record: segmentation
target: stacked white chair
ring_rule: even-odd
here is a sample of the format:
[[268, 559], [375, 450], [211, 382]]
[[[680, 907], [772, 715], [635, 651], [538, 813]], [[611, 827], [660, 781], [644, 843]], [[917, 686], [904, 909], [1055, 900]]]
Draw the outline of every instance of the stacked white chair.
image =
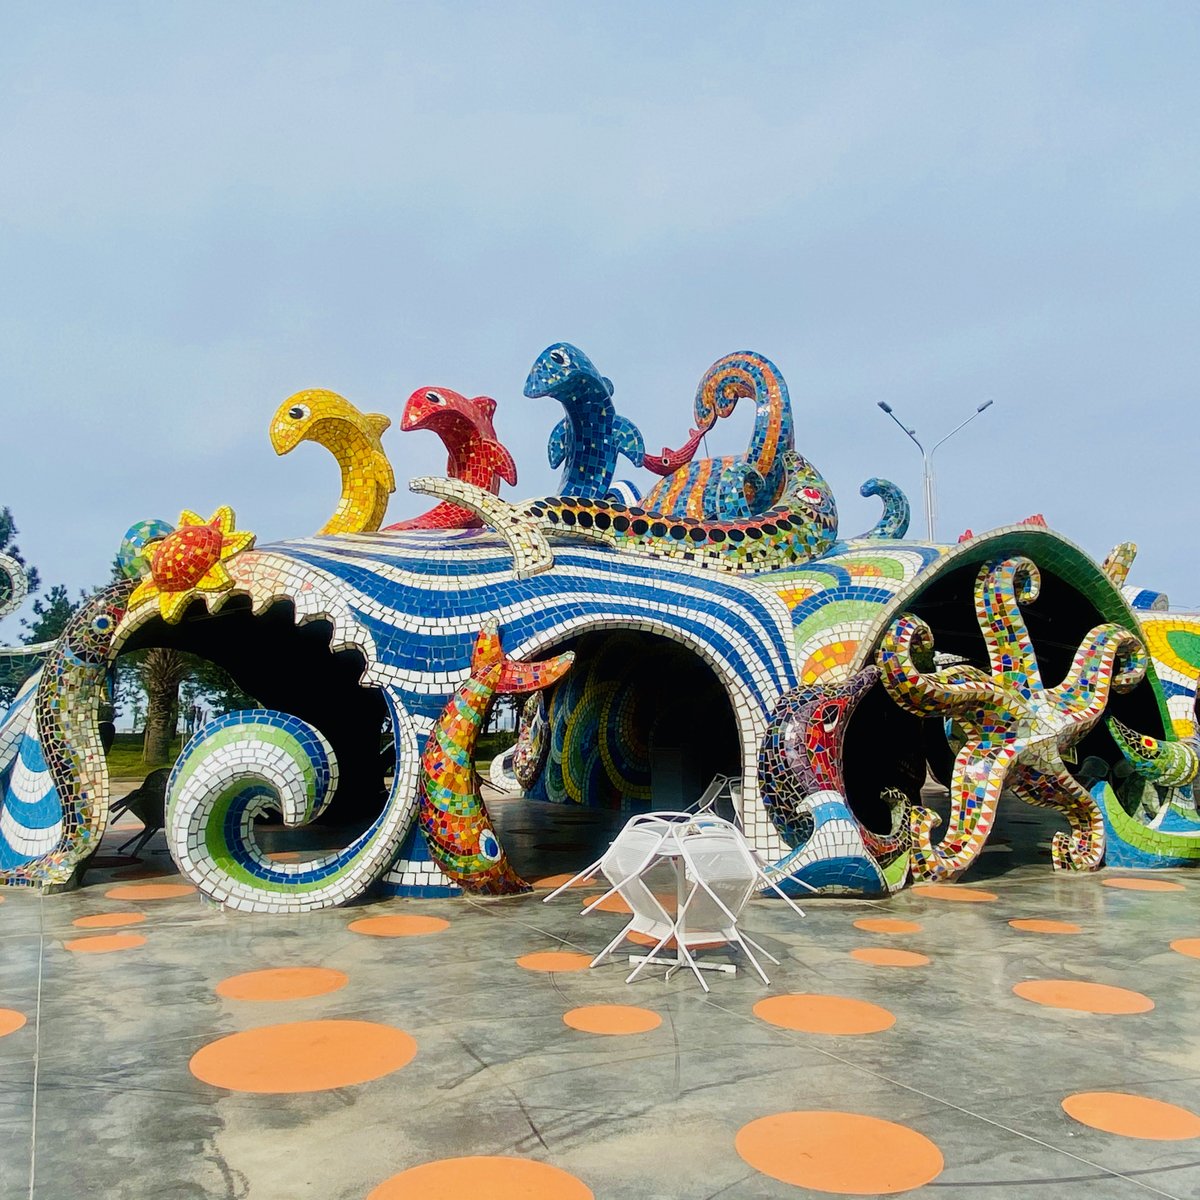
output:
[[[627, 823], [602, 858], [545, 898], [547, 902], [579, 881], [601, 871], [612, 887], [583, 910], [586, 915], [615, 893], [624, 899], [632, 912], [631, 920], [591, 962], [592, 967], [607, 959], [631, 932], [653, 940], [653, 948], [646, 955], [629, 955], [629, 962], [637, 964], [626, 980], [631, 983], [649, 963], [668, 966], [667, 979], [681, 966], [688, 966], [708, 992], [701, 970], [736, 971], [736, 965], [725, 963], [697, 963], [692, 950], [717, 945], [740, 948], [764, 982], [770, 983], [753, 951], [775, 963], [779, 961], [737, 928], [737, 921], [748, 899], [765, 887], [775, 891], [802, 917], [804, 912], [774, 884], [765, 877], [738, 827], [714, 815], [658, 812], [637, 816]], [[674, 949], [676, 958], [662, 957], [665, 949]]]

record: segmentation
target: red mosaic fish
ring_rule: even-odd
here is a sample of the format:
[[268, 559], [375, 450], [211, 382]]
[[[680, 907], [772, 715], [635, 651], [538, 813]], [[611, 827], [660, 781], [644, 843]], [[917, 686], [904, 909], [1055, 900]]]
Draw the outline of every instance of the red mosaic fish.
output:
[[[469, 398], [446, 388], [419, 388], [408, 398], [401, 420], [401, 430], [429, 429], [440, 436], [448, 451], [448, 477], [465, 481], [493, 494], [498, 494], [501, 480], [513, 485], [517, 483], [517, 472], [511, 453], [497, 440], [492, 420], [496, 406], [495, 400], [486, 396]], [[443, 500], [425, 514], [384, 527], [389, 530], [477, 528], [483, 523], [473, 511]]]

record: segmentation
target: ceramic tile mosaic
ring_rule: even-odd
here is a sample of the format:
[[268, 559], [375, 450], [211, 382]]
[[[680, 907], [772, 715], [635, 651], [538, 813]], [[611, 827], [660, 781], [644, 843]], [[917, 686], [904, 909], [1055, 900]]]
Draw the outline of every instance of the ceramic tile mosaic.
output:
[[[493, 401], [425, 387], [409, 396], [401, 427], [438, 433], [448, 454], [448, 478], [420, 477], [409, 486], [442, 502], [421, 517], [378, 532], [394, 480], [380, 440], [389, 418], [361, 412], [331, 391], [297, 392], [275, 412], [270, 439], [280, 454], [306, 439], [327, 446], [342, 467], [341, 501], [320, 535], [256, 547], [226, 508], [206, 519], [185, 510], [176, 526], [148, 520], [129, 530], [118, 559], [129, 578], [78, 612], [35, 683], [0, 717], [0, 880], [48, 885], [71, 883], [107, 815], [107, 784], [96, 719], [106, 670], [134, 634], [151, 642], [160, 623], [175, 623], [184, 645], [192, 622], [220, 616], [235, 598], [255, 616], [289, 610], [297, 627], [320, 621], [333, 655], [354, 650], [364, 663], [356, 686], [379, 691], [395, 738], [393, 783], [377, 817], [351, 845], [302, 864], [270, 862], [254, 843], [253, 814], [272, 804], [300, 824], [335, 800], [339, 773], [331, 741], [314, 725], [274, 708], [229, 715], [197, 731], [172, 771], [167, 839], [183, 873], [214, 901], [243, 910], [293, 912], [343, 903], [373, 888], [419, 896], [514, 887], [479, 796], [472, 747], [494, 692], [546, 686], [525, 708], [510, 774], [533, 796], [574, 804], [646, 804], [655, 800], [650, 735], [655, 711], [680, 711], [681, 653], [701, 661], [720, 685], [733, 716], [745, 833], [773, 877], [790, 887], [875, 895], [902, 886], [910, 865], [920, 877], [957, 877], [983, 848], [1002, 787], [1066, 813], [1072, 830], [1054, 841], [1055, 866], [1095, 867], [1103, 854], [1144, 865], [1200, 859], [1191, 779], [1200, 620], [1163, 611], [1157, 595], [1125, 584], [1133, 547], [1122, 545], [1103, 567], [1035, 518], [946, 546], [904, 541], [910, 508], [895, 485], [873, 478], [861, 490], [883, 500], [884, 513], [863, 537], [839, 541], [837, 506], [826, 481], [794, 448], [786, 384], [769, 360], [748, 351], [719, 360], [701, 382], [696, 429], [681, 450], [665, 452], [663, 494], [680, 485], [664, 513], [613, 476], [619, 455], [641, 464], [642, 436], [612, 405], [613, 387], [577, 348], [558, 342], [537, 358], [525, 394], [558, 400], [566, 414], [551, 436], [550, 459], [563, 467], [562, 495], [509, 503], [497, 491], [517, 470], [492, 428]], [[887, 747], [877, 800], [893, 811], [888, 835], [862, 825], [844, 786], [845, 731], [879, 675], [896, 706], [934, 719], [952, 718], [963, 740], [955, 767], [951, 828], [935, 845], [929, 813], [909, 808], [921, 747]], [[1020, 607], [1035, 603], [1040, 571], [1103, 620], [1083, 640], [1066, 680], [1047, 688]], [[938, 631], [909, 615], [932, 585], [964, 569], [976, 575], [973, 616], [988, 647], [989, 669], [928, 661]], [[691, 461], [705, 429], [742, 397], [756, 401], [756, 428], [740, 476], [747, 512], [729, 516]], [[1111, 691], [1144, 686], [1163, 717], [1163, 729], [1114, 731], [1106, 781], [1086, 789], [1067, 768], [1063, 755], [1102, 717]], [[578, 667], [557, 678], [565, 644], [581, 649]], [[961, 631], [964, 613], [945, 615]]]
[[1093, 869], [1102, 864], [1105, 842], [1103, 821], [1096, 803], [1065, 766], [1061, 756], [1091, 728], [1103, 713], [1111, 690], [1126, 691], [1141, 681], [1148, 667], [1144, 650], [1136, 635], [1114, 623], [1095, 627], [1080, 646], [1065, 680], [1055, 688], [1046, 688], [1020, 606], [1037, 600], [1041, 575], [1032, 560], [1016, 557], [985, 563], [978, 572], [975, 588], [976, 617], [988, 652], [990, 671], [963, 664], [932, 671], [923, 670], [916, 660], [931, 656], [934, 638], [926, 623], [908, 614], [898, 617], [885, 635], [877, 656], [884, 683], [895, 702], [919, 715], [952, 717], [966, 735], [956, 757], [951, 785], [951, 819], [942, 840], [935, 846], [930, 835], [937, 819], [931, 811], [917, 807], [912, 814], [912, 870], [924, 879], [954, 879], [967, 869], [982, 850], [990, 832], [1002, 790], [1007, 786], [1028, 803], [1061, 809], [1072, 832], [1056, 834], [1051, 847], [1056, 868]]
[[[794, 449], [792, 409], [786, 384], [773, 362], [753, 352], [738, 352], [719, 359], [702, 377], [694, 401], [695, 426], [681, 451], [664, 450], [658, 457], [647, 456], [645, 466], [665, 478], [646, 495], [643, 506], [648, 511], [671, 517], [730, 520], [755, 516], [776, 504], [786, 483], [785, 453]], [[755, 416], [750, 445], [745, 454], [692, 460], [701, 438], [719, 419], [730, 416], [741, 398], [755, 401]]]

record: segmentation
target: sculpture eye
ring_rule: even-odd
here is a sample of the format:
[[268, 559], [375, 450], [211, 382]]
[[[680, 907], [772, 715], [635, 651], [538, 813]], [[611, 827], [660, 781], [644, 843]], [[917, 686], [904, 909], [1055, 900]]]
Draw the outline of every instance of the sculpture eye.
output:
[[307, 405], [294, 405], [288, 409], [288, 417], [297, 421], [307, 418], [311, 413]]
[[95, 617], [90, 624], [93, 632], [102, 636], [108, 634], [111, 630], [113, 626], [113, 620], [111, 616], [107, 614], [102, 614]]
[[819, 720], [825, 733], [832, 733], [837, 726], [841, 715], [841, 711], [839, 707], [835, 705], [829, 705], [819, 712], [817, 720]]
[[559, 366], [566, 366], [569, 362], [569, 358], [565, 351], [558, 349], [550, 350], [549, 358]]
[[485, 829], [480, 835], [479, 843], [481, 856], [495, 863], [501, 856], [501, 847], [492, 831]]
[[435, 404], [445, 404], [444, 396], [434, 391], [428, 391], [425, 395], [426, 400]]

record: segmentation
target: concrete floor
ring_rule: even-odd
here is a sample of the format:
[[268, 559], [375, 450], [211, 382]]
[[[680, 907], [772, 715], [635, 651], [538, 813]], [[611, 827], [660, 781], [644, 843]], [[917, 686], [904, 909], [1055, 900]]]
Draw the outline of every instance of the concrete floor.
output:
[[[1155, 894], [1105, 886], [1118, 872], [1067, 878], [1050, 870], [1042, 814], [1012, 803], [968, 886], [997, 896], [985, 903], [948, 902], [910, 890], [888, 902], [814, 900], [803, 922], [779, 903], [753, 902], [743, 925], [782, 961], [767, 989], [748, 972], [713, 977], [706, 997], [689, 974], [624, 983], [627, 965], [561, 973], [525, 971], [516, 958], [555, 948], [594, 953], [621, 927], [619, 914], [578, 915], [580, 892], [543, 906], [538, 896], [492, 901], [385, 901], [295, 918], [224, 915], [195, 899], [116, 900], [105, 895], [130, 868], [110, 863], [76, 893], [52, 897], [7, 890], [0, 905], [0, 1008], [21, 1012], [28, 1023], [0, 1039], [0, 1198], [209, 1198], [362, 1200], [386, 1179], [415, 1165], [465, 1154], [513, 1156], [555, 1164], [606, 1200], [779, 1198], [830, 1194], [776, 1180], [747, 1164], [734, 1147], [740, 1127], [775, 1112], [833, 1110], [884, 1118], [930, 1138], [945, 1159], [940, 1175], [916, 1191], [933, 1197], [1200, 1197], [1200, 1139], [1148, 1140], [1103, 1132], [1070, 1118], [1060, 1105], [1073, 1092], [1123, 1091], [1200, 1112], [1200, 960], [1170, 950], [1172, 940], [1196, 936], [1200, 875], [1162, 873], [1182, 888]], [[418, 1050], [408, 1065], [368, 1082], [299, 1094], [253, 1094], [204, 1083], [188, 1070], [193, 1054], [225, 1034], [280, 1023], [334, 1019], [381, 1023], [412, 1035]], [[598, 814], [509, 802], [495, 807], [517, 867], [549, 874], [583, 865], [608, 823]], [[779, 1029], [752, 1012], [765, 995], [818, 993], [869, 1001], [897, 1017], [883, 1032], [838, 1036]], [[1134, 989], [1155, 1001], [1151, 1012], [1103, 1015], [1044, 1007], [1013, 994], [1013, 986], [1030, 979], [1082, 980]], [[223, 999], [213, 989], [231, 975], [272, 967], [331, 967], [349, 978], [340, 990], [304, 999], [261, 1002]], [[637, 1005], [661, 1015], [661, 1026], [633, 1036], [602, 1036], [567, 1027], [564, 1012], [594, 1004]], [[380, 938], [352, 932], [350, 921], [383, 913], [444, 916], [449, 928], [427, 936]], [[879, 966], [851, 957], [864, 946], [903, 949], [929, 956], [926, 966]], [[145, 944], [106, 953], [71, 952], [64, 942], [109, 934], [144, 935]], [[1074, 936], [1020, 932], [1007, 923], [1018, 917], [1077, 922]], [[853, 921], [881, 915], [919, 923], [920, 931], [897, 935], [862, 931]], [[79, 929], [77, 917], [142, 912], [146, 920], [125, 929]], [[144, 859], [153, 874], [174, 874], [159, 834]], [[553, 1200], [551, 1191], [460, 1192], [483, 1200], [520, 1195]]]

